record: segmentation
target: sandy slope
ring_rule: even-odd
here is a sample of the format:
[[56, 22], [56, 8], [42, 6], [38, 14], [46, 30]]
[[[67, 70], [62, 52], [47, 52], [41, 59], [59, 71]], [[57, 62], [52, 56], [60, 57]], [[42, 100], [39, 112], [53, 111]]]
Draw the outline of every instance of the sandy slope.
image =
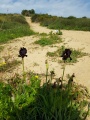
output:
[[[53, 51], [57, 50], [57, 46], [60, 46], [60, 44], [55, 44], [57, 45], [52, 47], [46, 46], [47, 47], [42, 47], [38, 45], [33, 44], [33, 42], [39, 39], [37, 36], [26, 36], [28, 37], [24, 37], [16, 39], [16, 40], [5, 45], [4, 44], [5, 48], [4, 51], [3, 51], [1, 56], [4, 57], [2, 56], [8, 55], [8, 53], [7, 48], [10, 52], [10, 55], [12, 59], [16, 59], [20, 60], [21, 59], [17, 57], [18, 55], [19, 48], [23, 46], [27, 48], [28, 52], [28, 56], [29, 57], [25, 58], [25, 70], [28, 71], [33, 71], [37, 73], [45, 73], [45, 60], [48, 59], [49, 61], [49, 71], [54, 69], [56, 74], [56, 77], [58, 77], [62, 76], [62, 68], [61, 64], [58, 63], [54, 61], [54, 62], [49, 58], [47, 58], [46, 53], [49, 51]], [[70, 47], [77, 49], [83, 49], [84, 52], [90, 53], [90, 32], [76, 31], [74, 31], [62, 30], [63, 33], [62, 38], [64, 40], [65, 46]], [[75, 73], [76, 77], [75, 76], [75, 81], [88, 87], [89, 91], [90, 89], [90, 58], [89, 56], [85, 56], [85, 57], [79, 59], [79, 62], [78, 62], [73, 65], [67, 65], [66, 68], [65, 74], [70, 74]], [[51, 30], [44, 27], [42, 27], [37, 23], [32, 23], [29, 17], [26, 17], [27, 22], [29, 23], [31, 28], [36, 32], [43, 33], [41, 32], [49, 33]], [[14, 71], [13, 75], [16, 72], [20, 73], [21, 69], [22, 71], [22, 66], [18, 66], [18, 68]], [[10, 76], [13, 74], [11, 73], [6, 73], [6, 76]]]

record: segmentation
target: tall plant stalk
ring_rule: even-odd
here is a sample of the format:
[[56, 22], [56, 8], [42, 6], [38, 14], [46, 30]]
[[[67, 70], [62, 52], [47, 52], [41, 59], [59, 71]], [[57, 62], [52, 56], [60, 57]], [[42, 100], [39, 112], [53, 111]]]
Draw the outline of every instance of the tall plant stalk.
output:
[[65, 62], [64, 64], [63, 73], [62, 77], [62, 81], [63, 81], [65, 72]]
[[22, 62], [23, 72], [23, 80], [25, 83], [25, 71], [24, 62], [24, 58], [22, 58]]
[[65, 66], [66, 68], [65, 60], [64, 62], [63, 72], [62, 79], [62, 86], [63, 84], [64, 77], [65, 71]]
[[49, 65], [47, 60], [45, 61], [46, 67], [46, 82], [47, 84], [48, 73]]
[[19, 55], [18, 56], [22, 58], [22, 62], [23, 74], [23, 81], [21, 82], [27, 82], [25, 80], [25, 76], [24, 63], [24, 57], [27, 57], [26, 52], [27, 54], [27, 49], [23, 47], [19, 50]]
[[48, 68], [46, 68], [46, 82], [47, 84], [48, 76]]

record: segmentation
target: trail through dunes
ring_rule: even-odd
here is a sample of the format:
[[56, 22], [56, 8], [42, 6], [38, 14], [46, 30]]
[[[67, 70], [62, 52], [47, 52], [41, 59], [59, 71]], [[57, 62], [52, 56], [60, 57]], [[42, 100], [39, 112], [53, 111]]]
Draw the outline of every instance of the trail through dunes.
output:
[[[54, 77], [61, 77], [62, 75], [62, 65], [56, 61], [54, 61], [48, 57], [46, 55], [47, 52], [51, 52], [57, 50], [57, 47], [64, 44], [68, 49], [68, 47], [78, 49], [82, 49], [83, 52], [86, 52], [90, 54], [90, 32], [78, 31], [66, 30], [62, 30], [63, 35], [61, 36], [64, 42], [60, 44], [57, 44], [52, 47], [48, 46], [42, 47], [38, 45], [32, 43], [35, 43], [33, 42], [39, 39], [39, 37], [35, 35], [31, 36], [24, 37], [15, 39], [15, 40], [3, 45], [4, 46], [4, 50], [2, 51], [1, 56], [3, 57], [6, 55], [8, 55], [8, 50], [11, 57], [11, 59], [21, 60], [22, 59], [18, 57], [18, 52], [20, 48], [21, 47], [23, 46], [27, 48], [28, 52], [27, 54], [29, 56], [25, 58], [25, 71], [29, 71], [27, 72], [34, 71], [35, 73], [44, 74], [45, 74], [45, 60], [48, 59], [49, 63], [49, 71], [53, 70], [54, 69], [56, 76]], [[72, 65], [67, 65], [65, 71], [65, 76], [68, 74], [73, 75], [71, 74], [75, 73], [75, 81], [83, 85], [87, 86], [87, 87], [90, 91], [90, 59], [89, 55], [78, 59], [78, 62]], [[45, 27], [40, 26], [39, 23], [32, 23], [30, 17], [26, 17], [26, 20], [30, 26], [30, 28], [36, 32], [41, 33], [48, 33], [53, 30], [48, 29]], [[20, 65], [12, 72], [13, 71], [4, 73], [6, 74], [1, 74], [1, 77], [6, 77], [14, 75], [16, 73], [21, 73], [22, 71], [22, 65]]]

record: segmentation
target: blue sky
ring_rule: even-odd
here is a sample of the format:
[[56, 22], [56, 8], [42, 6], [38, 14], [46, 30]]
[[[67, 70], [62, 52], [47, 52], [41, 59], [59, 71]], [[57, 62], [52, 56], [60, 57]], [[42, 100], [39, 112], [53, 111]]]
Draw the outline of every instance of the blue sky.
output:
[[21, 13], [21, 11], [25, 9], [29, 10], [34, 9], [36, 13], [47, 13], [51, 15], [53, 15], [67, 17], [73, 15], [71, 16], [81, 17], [85, 16], [90, 18], [90, 0], [0, 0], [0, 13]]

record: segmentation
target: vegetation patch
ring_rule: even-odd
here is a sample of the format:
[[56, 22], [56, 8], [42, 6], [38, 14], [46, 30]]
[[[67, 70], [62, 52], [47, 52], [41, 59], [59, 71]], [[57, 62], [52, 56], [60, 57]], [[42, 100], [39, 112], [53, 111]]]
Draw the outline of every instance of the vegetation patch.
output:
[[35, 33], [31, 30], [30, 29], [30, 28], [26, 21], [24, 17], [20, 15], [6, 14], [8, 15], [4, 14], [6, 15], [1, 14], [0, 17], [0, 43], [4, 43], [11, 39], [13, 39], [19, 37], [28, 36], [33, 34]]
[[61, 17], [53, 16], [46, 14], [34, 14], [32, 17], [32, 22], [38, 22], [41, 24], [39, 25], [45, 26], [51, 29], [58, 29], [56, 30], [62, 29], [71, 30], [90, 31], [90, 18], [85, 17], [79, 18], [77, 18], [73, 16], [65, 17]]
[[29, 83], [27, 84], [23, 84], [21, 83], [22, 79], [17, 75], [15, 76], [11, 79], [9, 79], [7, 84], [0, 82], [0, 118], [1, 120], [5, 119], [12, 120], [25, 120], [27, 117], [27, 120], [62, 120], [60, 119], [64, 120], [68, 119], [69, 120], [85, 120], [87, 116], [89, 113], [89, 104], [88, 99], [90, 99], [90, 97], [87, 88], [85, 87], [72, 82], [71, 84], [70, 81], [71, 76], [69, 79], [67, 84], [67, 82], [62, 84], [62, 87], [60, 81], [53, 83], [44, 83], [41, 87], [40, 84], [41, 80], [36, 76], [33, 74], [34, 75], [30, 75]]
[[[78, 61], [77, 59], [84, 56], [88, 55], [88, 54], [83, 52], [80, 50], [71, 49], [72, 52], [71, 55], [72, 60], [69, 59], [69, 58], [65, 61], [68, 63], [74, 63]], [[61, 57], [62, 53], [65, 49], [65, 47], [64, 46], [60, 47], [57, 51], [53, 52], [47, 52], [47, 56], [54, 57], [54, 58], [57, 57]], [[60, 60], [59, 62], [64, 62]]]
[[0, 72], [7, 72], [5, 71], [9, 72], [7, 71], [13, 71], [11, 70], [15, 68], [15, 66], [16, 66], [22, 63], [21, 62], [21, 61], [14, 60], [10, 62], [5, 63], [7, 62], [4, 62], [0, 63]]
[[50, 45], [62, 42], [62, 39], [60, 38], [61, 37], [55, 34], [51, 33], [47, 36], [44, 35], [43, 38], [42, 36], [40, 40], [36, 41], [35, 42], [35, 43], [40, 45], [43, 46]]

